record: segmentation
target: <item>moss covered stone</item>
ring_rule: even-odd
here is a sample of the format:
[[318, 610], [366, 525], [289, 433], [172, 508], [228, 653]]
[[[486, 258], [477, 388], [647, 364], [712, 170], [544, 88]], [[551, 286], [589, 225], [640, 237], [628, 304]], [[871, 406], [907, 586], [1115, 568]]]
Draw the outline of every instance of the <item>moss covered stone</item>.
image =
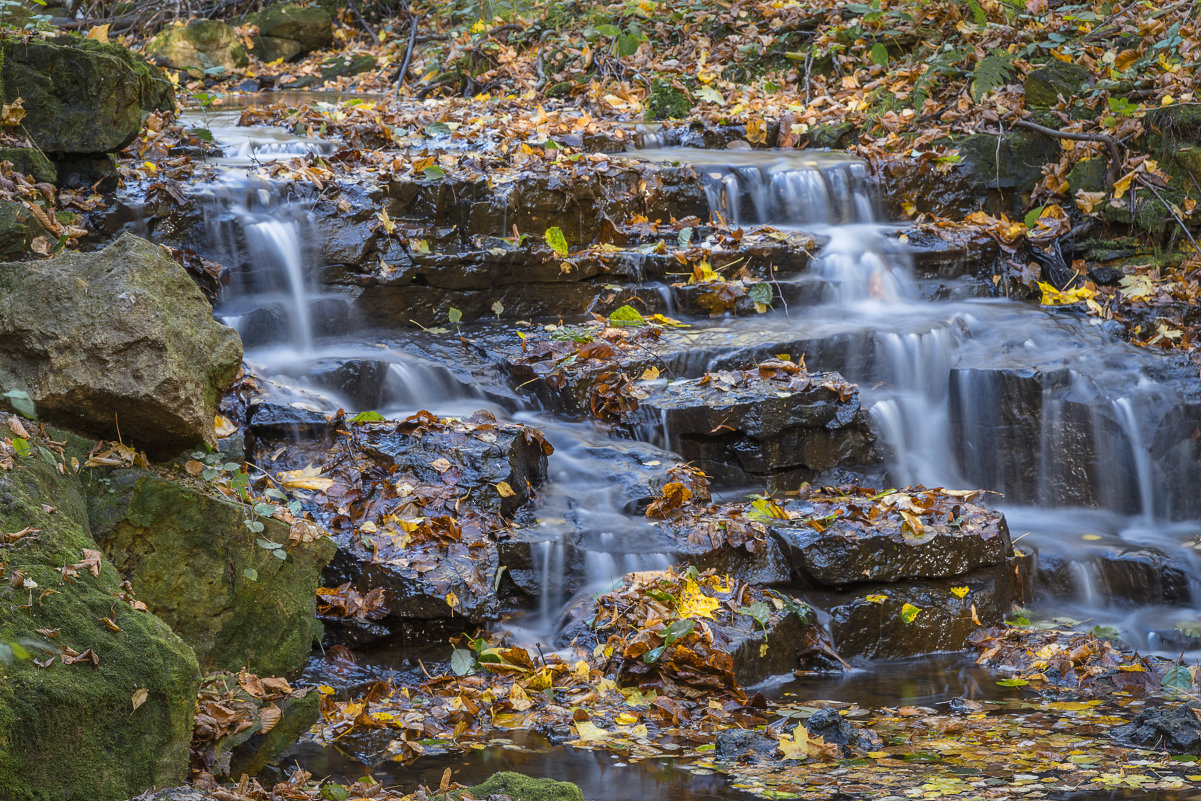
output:
[[[201, 674], [191, 650], [155, 615], [134, 609], [122, 596], [120, 574], [105, 560], [94, 562], [95, 576], [86, 564], [87, 550], [94, 549], [79, 479], [52, 466], [39, 453], [18, 459], [16, 469], [0, 472], [0, 531], [39, 530], [0, 548], [4, 574], [0, 587], [0, 641], [41, 640], [50, 651], [33, 653], [35, 658], [57, 657], [45, 668], [28, 659], [0, 665], [0, 797], [8, 801], [115, 801], [135, 795], [152, 785], [176, 785], [187, 777], [193, 710]], [[59, 651], [67, 648], [97, 655], [98, 665], [86, 661], [65, 665]]]
[[304, 7], [293, 5], [284, 5], [271, 7], [250, 17], [249, 21], [258, 26], [260, 36], [292, 40], [300, 46], [300, 53], [306, 53], [329, 45], [333, 40], [332, 16], [321, 7]]
[[252, 52], [261, 62], [270, 63], [278, 61], [289, 61], [301, 54], [301, 47], [299, 43], [293, 40], [274, 37], [256, 36], [252, 38]]
[[1049, 108], [1057, 105], [1061, 96], [1066, 100], [1070, 101], [1087, 87], [1090, 75], [1086, 68], [1075, 64], [1053, 61], [1029, 72], [1026, 77], [1024, 85], [1027, 106], [1033, 108]]
[[152, 243], [126, 233], [104, 250], [88, 253], [67, 253], [43, 262], [0, 263], [0, 390], [28, 391], [44, 419], [84, 433], [114, 439], [120, 436], [157, 454], [170, 456], [205, 439], [214, 443], [213, 422], [218, 398], [230, 384], [242, 358], [238, 333], [214, 321], [210, 305], [183, 268]]
[[0, 258], [11, 260], [26, 258], [31, 254], [30, 247], [34, 239], [38, 237], [51, 235], [24, 204], [14, 201], [0, 200]]
[[537, 778], [514, 772], [505, 771], [496, 773], [480, 785], [470, 788], [471, 795], [476, 798], [487, 798], [495, 796], [508, 796], [514, 801], [585, 801], [583, 794], [575, 784], [547, 778]]
[[1007, 213], [1016, 214], [1025, 207], [1027, 197], [1041, 178], [1043, 166], [1056, 161], [1059, 156], [1058, 140], [1035, 133], [1020, 132], [1004, 134], [974, 134], [959, 142], [960, 168], [970, 176], [974, 184], [981, 189], [999, 191], [1004, 199], [1002, 205]]
[[[194, 649], [203, 669], [237, 671], [244, 667], [259, 675], [281, 675], [299, 672], [319, 633], [314, 603], [322, 569], [333, 556], [335, 545], [326, 538], [288, 546], [286, 560], [280, 560], [255, 540], [288, 543], [289, 528], [278, 520], [256, 517], [248, 506], [218, 499], [139, 469], [118, 470], [88, 482], [89, 510], [95, 539], [122, 574], [129, 579], [140, 599]], [[265, 531], [254, 535], [246, 525], [248, 519], [265, 523]]]
[[8, 36], [0, 38], [0, 57], [4, 58], [0, 73], [5, 103], [22, 98], [26, 114], [21, 125], [37, 146], [46, 153], [97, 153], [118, 151], [134, 140], [150, 111], [173, 108], [173, 87], [160, 71], [122, 46], [71, 37], [25, 40]]
[[686, 93], [673, 85], [670, 81], [663, 79], [655, 79], [652, 84], [647, 104], [647, 118], [653, 120], [678, 119], [686, 117], [691, 110], [692, 105]]
[[147, 55], [160, 64], [176, 69], [186, 70], [194, 77], [218, 68], [227, 74], [238, 68], [247, 66], [248, 61], [245, 51], [237, 34], [233, 27], [219, 20], [207, 19], [193, 19], [186, 24], [164, 29], [147, 47]]
[[54, 166], [46, 156], [37, 148], [23, 147], [0, 148], [0, 161], [8, 161], [12, 166], [14, 170], [29, 176], [36, 182], [56, 183], [57, 174]]

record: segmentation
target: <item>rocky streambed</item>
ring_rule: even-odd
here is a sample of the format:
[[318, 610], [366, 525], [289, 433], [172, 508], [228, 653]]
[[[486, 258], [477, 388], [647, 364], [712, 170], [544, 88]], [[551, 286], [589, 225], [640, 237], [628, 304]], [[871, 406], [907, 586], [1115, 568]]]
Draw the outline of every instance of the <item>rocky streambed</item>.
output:
[[[1108, 743], [1087, 763], [1072, 748], [1143, 712], [1142, 694], [1192, 690], [1192, 674], [1165, 656], [1196, 648], [1196, 377], [1175, 361], [1133, 348], [1090, 320], [991, 297], [993, 241], [948, 237], [882, 222], [877, 182], [856, 160], [739, 148], [737, 157], [674, 146], [639, 152], [621, 129], [559, 136], [572, 161], [531, 157], [497, 181], [486, 150], [464, 151], [442, 133], [366, 153], [313, 137], [213, 126], [218, 146], [241, 154], [200, 175], [182, 161], [90, 208], [91, 251], [0, 265], [0, 385], [10, 406], [0, 447], [0, 658], [0, 789], [14, 798], [119, 798], [193, 778], [199, 798], [244, 772], [302, 794], [310, 774], [285, 767], [298, 738], [307, 771], [410, 783], [466, 754], [468, 772], [582, 758], [570, 748], [618, 753], [627, 765], [593, 760], [589, 799], [635, 774], [659, 796], [702, 793], [716, 771], [736, 777], [712, 792], [818, 798], [839, 781], [861, 796], [882, 789], [1003, 797], [1138, 785], [1176, 792], [1198, 783], [1185, 764], [1145, 755], [1135, 785], [1109, 778], [1142, 752]], [[1084, 633], [1041, 642], [1033, 665], [1000, 627], [1024, 605], [1159, 656], [1141, 658]], [[1051, 738], [1051, 772], [993, 782], [1019, 737]], [[1070, 702], [1020, 697], [1014, 688], [1068, 682], [1132, 694]], [[431, 161], [419, 172], [381, 169], [396, 154]], [[972, 748], [948, 749], [942, 737], [972, 729]], [[990, 667], [971, 669], [947, 655], [971, 649]], [[848, 688], [885, 681], [877, 695]]]

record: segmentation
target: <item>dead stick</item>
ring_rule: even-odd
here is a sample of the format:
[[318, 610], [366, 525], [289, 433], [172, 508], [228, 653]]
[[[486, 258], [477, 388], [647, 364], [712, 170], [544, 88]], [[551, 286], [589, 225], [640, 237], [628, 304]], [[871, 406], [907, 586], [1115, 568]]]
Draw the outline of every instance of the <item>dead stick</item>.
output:
[[348, 7], [354, 15], [362, 28], [370, 37], [374, 44], [378, 46], [380, 43], [378, 36], [362, 15], [357, 6], [356, 0], [347, 0]]
[[1135, 177], [1139, 184], [1150, 190], [1158, 200], [1162, 203], [1193, 245], [1196, 252], [1201, 252], [1201, 248], [1183, 222], [1169, 203], [1162, 197], [1154, 186], [1141, 174]]
[[418, 24], [418, 17], [416, 13], [412, 11], [410, 6], [411, 23], [411, 27], [405, 54], [397, 80], [394, 96], [398, 96], [400, 90], [406, 79], [409, 66], [412, 55], [416, 42], [416, 36]]

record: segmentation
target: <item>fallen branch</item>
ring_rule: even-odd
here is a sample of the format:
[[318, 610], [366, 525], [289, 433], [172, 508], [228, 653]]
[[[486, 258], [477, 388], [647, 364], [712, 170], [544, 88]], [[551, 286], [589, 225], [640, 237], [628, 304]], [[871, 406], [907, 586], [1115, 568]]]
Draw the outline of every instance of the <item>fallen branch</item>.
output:
[[411, 24], [409, 36], [404, 58], [398, 75], [395, 89], [394, 96], [398, 96], [401, 88], [406, 80], [409, 67], [412, 55], [416, 42], [416, 36], [418, 25], [418, 16], [410, 8]]
[[1116, 180], [1116, 173], [1123, 161], [1121, 152], [1119, 140], [1107, 134], [1068, 132], [1040, 125], [1028, 120], [1019, 120], [1014, 124], [1018, 127], [1033, 131], [1054, 138], [1075, 141], [1088, 141], [1105, 143], [1109, 152], [1109, 162], [1106, 175], [1107, 190], [1111, 190]]
[[373, 29], [367, 22], [359, 10], [355, 0], [347, 0], [347, 4], [350, 10], [357, 20], [360, 26], [370, 37], [373, 43], [377, 46], [381, 43], [378, 36]]

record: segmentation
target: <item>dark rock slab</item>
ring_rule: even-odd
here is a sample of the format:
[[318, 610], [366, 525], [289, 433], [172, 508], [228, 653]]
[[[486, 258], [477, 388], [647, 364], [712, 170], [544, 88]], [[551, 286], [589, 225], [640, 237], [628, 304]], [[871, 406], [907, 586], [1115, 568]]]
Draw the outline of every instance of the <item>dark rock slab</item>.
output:
[[1201, 722], [1194, 704], [1172, 704], [1143, 710], [1131, 723], [1113, 728], [1110, 733], [1119, 741], [1140, 747], [1177, 754], [1201, 755]]
[[806, 719], [804, 725], [812, 736], [819, 737], [826, 743], [838, 746], [842, 750], [844, 758], [854, 754], [878, 750], [884, 745], [879, 735], [869, 729], [854, 724], [841, 715], [837, 709], [828, 708], [819, 710]]
[[726, 761], [748, 760], [759, 761], [774, 759], [777, 751], [777, 741], [754, 731], [742, 729], [729, 729], [718, 733], [715, 742], [715, 754], [718, 759]]

